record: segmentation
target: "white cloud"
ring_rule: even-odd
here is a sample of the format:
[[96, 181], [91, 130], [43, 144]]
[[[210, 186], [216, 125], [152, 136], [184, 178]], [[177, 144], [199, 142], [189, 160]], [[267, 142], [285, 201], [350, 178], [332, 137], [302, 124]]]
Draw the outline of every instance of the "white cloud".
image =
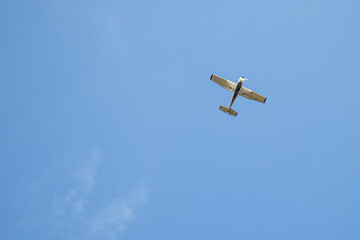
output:
[[[148, 201], [148, 196], [145, 189], [140, 188], [127, 197], [119, 196], [114, 199], [107, 204], [102, 206], [95, 206], [89, 207], [94, 194], [92, 188], [95, 182], [99, 166], [102, 164], [102, 155], [100, 151], [92, 150], [89, 158], [73, 173], [74, 179], [73, 186], [61, 197], [54, 197], [54, 203], [55, 209], [53, 226], [52, 228], [55, 234], [62, 236], [65, 240], [69, 234], [69, 226], [71, 230], [71, 239], [77, 238], [94, 239], [117, 239], [127, 227], [131, 223], [136, 220], [136, 213], [142, 204]], [[119, 185], [114, 183], [114, 186]]]
[[102, 161], [102, 155], [100, 151], [93, 149], [90, 154], [90, 158], [75, 172], [75, 178], [77, 182], [73, 188], [67, 191], [65, 195], [61, 197], [56, 197], [54, 201], [55, 209], [55, 213], [57, 216], [77, 214], [80, 214], [84, 211], [85, 205], [88, 202], [87, 198], [95, 181], [95, 177], [97, 173], [97, 170], [100, 165]]
[[139, 189], [132, 194], [128, 199], [124, 199], [120, 197], [114, 200], [95, 214], [91, 219], [89, 224], [90, 226], [90, 231], [91, 235], [100, 239], [115, 239], [126, 229], [127, 225], [134, 221], [136, 217], [135, 211], [143, 204], [148, 200], [147, 192], [143, 189]]
[[80, 191], [85, 192], [85, 193], [90, 192], [93, 185], [95, 181], [95, 175], [96, 177], [98, 167], [101, 165], [102, 161], [102, 154], [99, 150], [93, 149], [90, 154], [90, 158], [80, 169], [79, 168], [75, 174], [75, 178], [79, 181], [80, 185]]
[[69, 190], [67, 194], [63, 197], [59, 198], [55, 198], [55, 207], [56, 215], [61, 216], [61, 215], [70, 214], [79, 214], [83, 211], [85, 199], [74, 190]]

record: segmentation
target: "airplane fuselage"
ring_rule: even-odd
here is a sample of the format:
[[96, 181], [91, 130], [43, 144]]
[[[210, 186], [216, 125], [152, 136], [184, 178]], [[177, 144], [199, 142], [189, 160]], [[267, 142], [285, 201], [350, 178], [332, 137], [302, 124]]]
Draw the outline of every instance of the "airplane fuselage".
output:
[[241, 90], [244, 80], [240, 79], [238, 82], [234, 91], [233, 94], [230, 104], [229, 108], [231, 108], [232, 105], [239, 94], [240, 89]]

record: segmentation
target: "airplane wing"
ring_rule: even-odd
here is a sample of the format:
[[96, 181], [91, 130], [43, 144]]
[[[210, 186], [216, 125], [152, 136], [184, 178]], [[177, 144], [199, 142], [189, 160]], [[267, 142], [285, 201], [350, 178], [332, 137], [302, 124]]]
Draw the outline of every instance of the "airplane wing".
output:
[[230, 81], [220, 77], [213, 74], [212, 74], [210, 78], [210, 79], [224, 88], [232, 92], [234, 92], [235, 88], [236, 88], [236, 84]]
[[240, 96], [256, 101], [263, 103], [265, 103], [266, 99], [267, 98], [251, 90], [244, 87], [242, 87], [239, 93]]

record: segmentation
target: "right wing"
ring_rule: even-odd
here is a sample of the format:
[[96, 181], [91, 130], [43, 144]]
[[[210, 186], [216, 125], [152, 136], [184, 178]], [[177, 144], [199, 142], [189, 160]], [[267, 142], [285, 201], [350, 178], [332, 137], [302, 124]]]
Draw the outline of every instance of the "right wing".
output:
[[249, 99], [263, 103], [265, 103], [266, 99], [267, 98], [251, 90], [244, 87], [242, 87], [239, 93], [239, 95]]
[[236, 84], [230, 81], [213, 74], [212, 74], [210, 78], [210, 79], [224, 88], [232, 92], [234, 92], [235, 88], [236, 88]]

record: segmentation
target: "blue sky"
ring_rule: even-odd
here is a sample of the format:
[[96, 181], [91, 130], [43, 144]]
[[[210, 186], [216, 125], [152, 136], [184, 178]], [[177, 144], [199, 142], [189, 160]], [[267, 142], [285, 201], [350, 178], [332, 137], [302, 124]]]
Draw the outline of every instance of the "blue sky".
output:
[[[124, 1], [42, 1], [5, 1], [0, 2], [0, 80], [0, 184], [2, 192], [0, 198], [0, 239], [183, 239], [360, 239], [360, 210], [359, 90], [360, 84], [359, 1]], [[211, 73], [235, 81], [243, 75], [249, 79], [244, 85], [269, 98], [265, 105], [242, 98], [237, 99], [233, 107], [240, 114], [235, 118], [224, 114], [217, 108], [230, 102], [231, 94], [209, 80]]]

